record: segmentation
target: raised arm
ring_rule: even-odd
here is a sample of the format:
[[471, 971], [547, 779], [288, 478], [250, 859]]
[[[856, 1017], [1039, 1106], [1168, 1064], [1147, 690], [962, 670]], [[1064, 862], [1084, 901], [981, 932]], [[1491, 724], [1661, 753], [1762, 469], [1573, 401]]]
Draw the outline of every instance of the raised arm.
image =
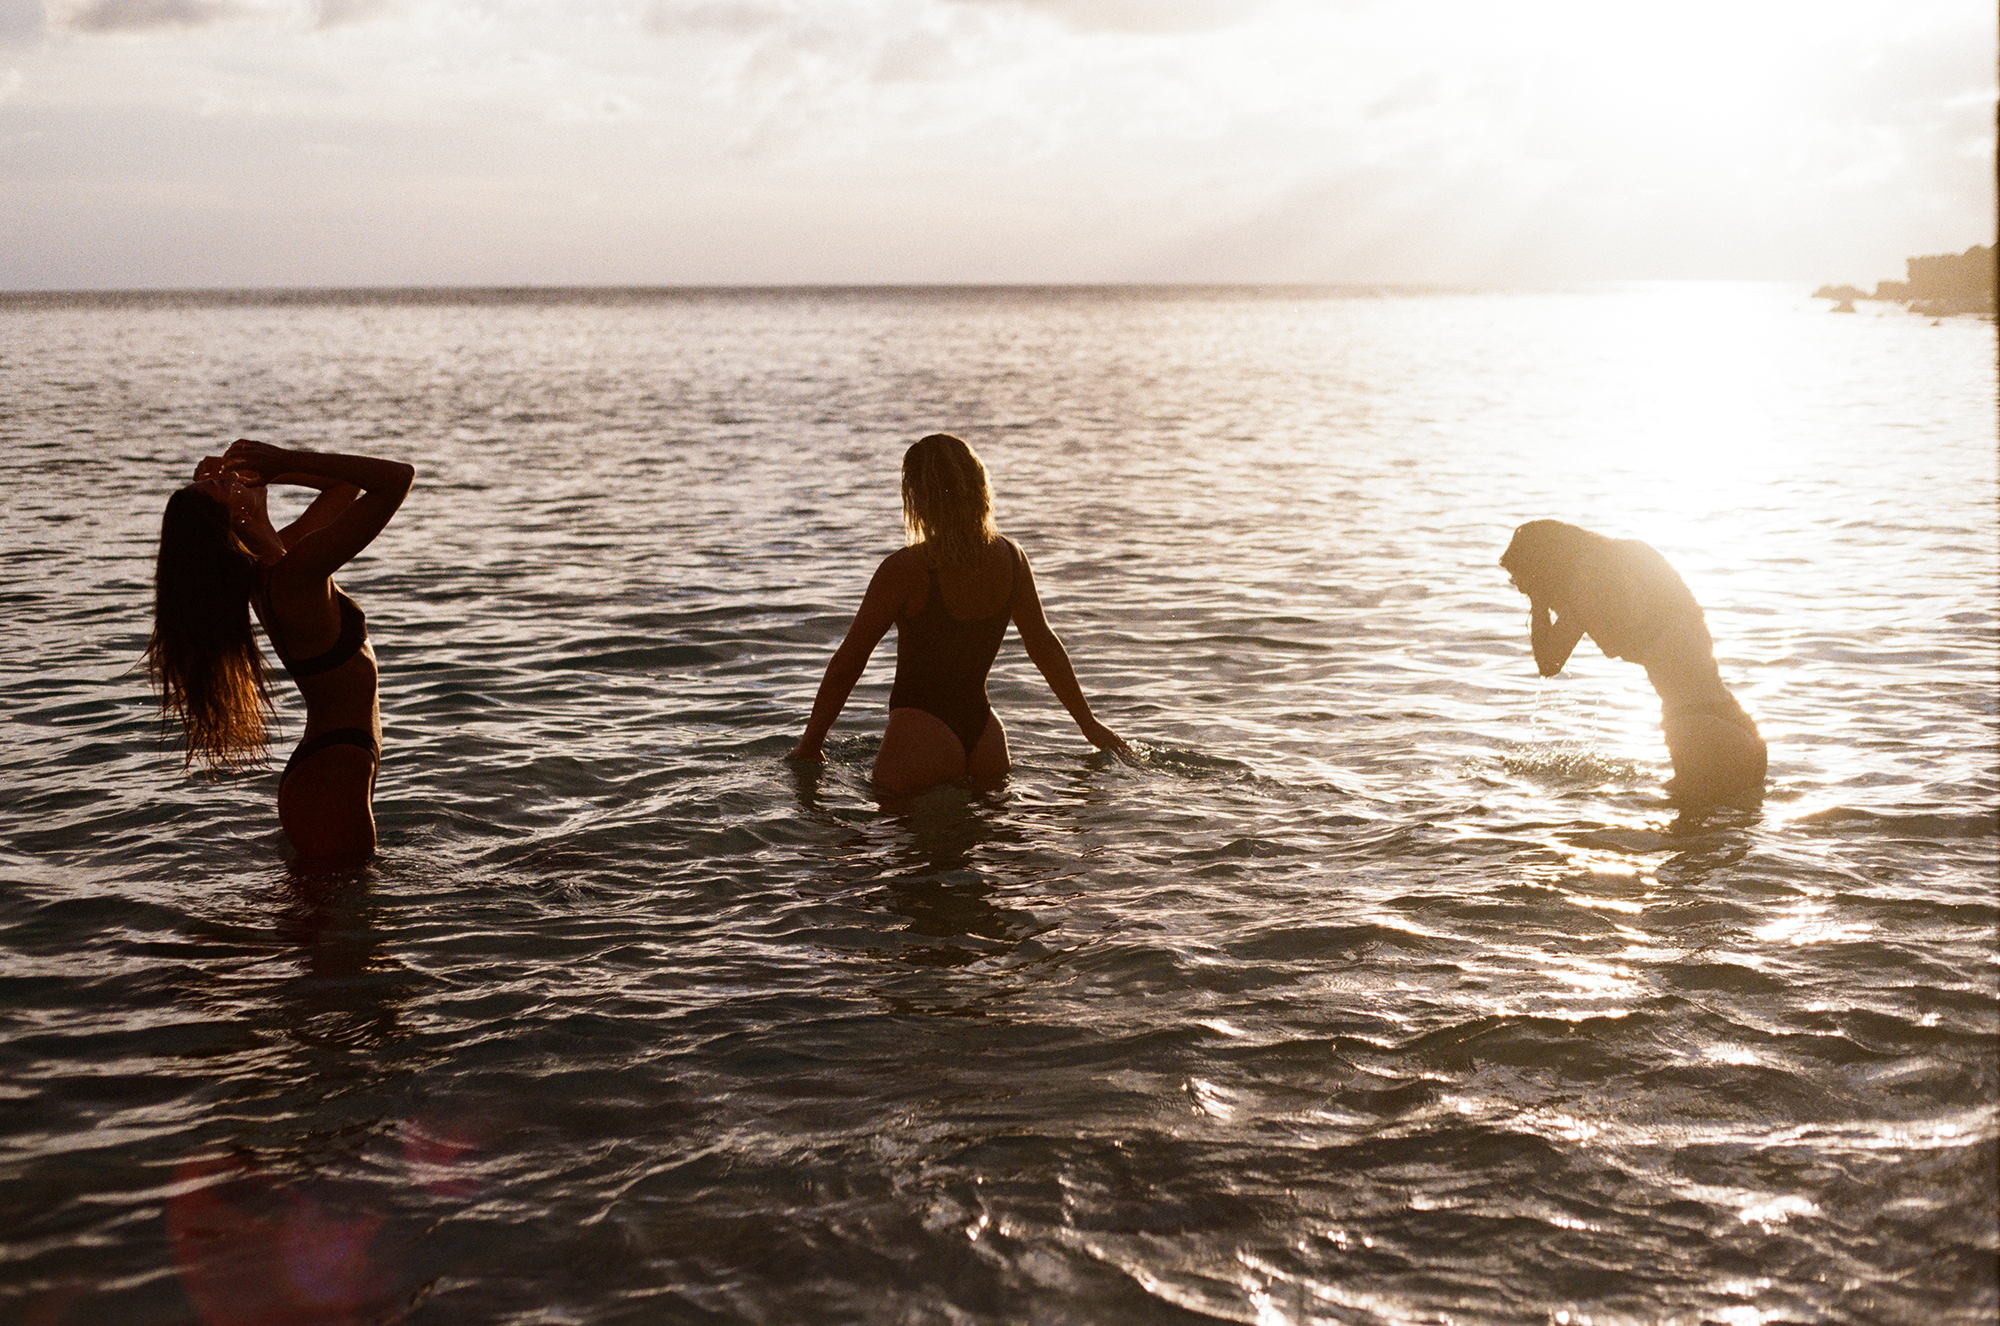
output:
[[1047, 623], [1029, 564], [1023, 553], [1019, 568], [1023, 580], [1015, 596], [1013, 621], [1027, 654], [1086, 738], [1095, 746], [1128, 755], [1132, 754], [1126, 742], [1094, 718], [1061, 640]]
[[1530, 618], [1532, 648], [1540, 675], [1550, 677], [1560, 673], [1585, 631], [1574, 611], [1565, 616], [1554, 615], [1547, 603], [1533, 603]]
[[325, 527], [344, 511], [364, 490], [355, 484], [331, 479], [325, 476], [301, 472], [291, 472], [277, 475], [268, 480], [267, 486], [305, 487], [317, 490], [317, 495], [300, 515], [278, 533], [284, 546], [288, 551], [306, 536]]
[[837, 648], [824, 673], [806, 729], [788, 758], [818, 763], [824, 761], [823, 742], [861, 676], [875, 648], [891, 626], [913, 590], [909, 570], [914, 563], [900, 554], [893, 554], [878, 567], [841, 645]]
[[414, 479], [414, 469], [405, 463], [369, 457], [276, 448], [257, 441], [237, 440], [224, 455], [224, 463], [247, 483], [266, 485], [276, 482], [320, 488], [320, 495], [282, 535], [288, 552], [281, 567], [286, 578], [326, 578], [371, 543], [400, 507]]
[[[319, 484], [303, 482], [300, 486], [319, 487], [319, 493], [298, 517], [278, 533], [288, 552], [306, 537], [326, 527], [341, 514], [360, 496], [362, 490], [353, 484], [324, 482]], [[275, 483], [284, 483], [296, 476], [280, 476]]]

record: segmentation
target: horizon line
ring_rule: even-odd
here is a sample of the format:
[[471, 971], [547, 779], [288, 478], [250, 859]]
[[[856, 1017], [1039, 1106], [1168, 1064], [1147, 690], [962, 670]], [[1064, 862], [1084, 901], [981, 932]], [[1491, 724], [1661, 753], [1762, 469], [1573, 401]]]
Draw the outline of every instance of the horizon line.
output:
[[520, 295], [578, 292], [609, 293], [772, 293], [795, 292], [850, 293], [937, 291], [996, 292], [1047, 290], [1084, 291], [1246, 291], [1441, 294], [1486, 293], [1559, 293], [1615, 287], [1683, 285], [1723, 285], [1808, 286], [1809, 281], [1762, 278], [1682, 277], [1674, 278], [1605, 278], [1537, 283], [1392, 281], [1197, 281], [1191, 280], [1067, 281], [693, 282], [671, 283], [398, 283], [61, 287], [0, 289], [0, 300], [169, 296], [271, 296], [455, 294]]

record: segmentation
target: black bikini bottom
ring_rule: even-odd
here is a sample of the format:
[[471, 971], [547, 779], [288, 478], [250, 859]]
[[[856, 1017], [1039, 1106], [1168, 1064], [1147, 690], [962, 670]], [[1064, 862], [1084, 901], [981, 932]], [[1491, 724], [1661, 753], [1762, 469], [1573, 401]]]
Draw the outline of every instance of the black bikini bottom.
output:
[[321, 751], [334, 746], [351, 745], [368, 751], [372, 764], [379, 765], [381, 751], [372, 731], [355, 727], [345, 727], [325, 731], [302, 742], [292, 754], [280, 778], [280, 787], [302, 761]]

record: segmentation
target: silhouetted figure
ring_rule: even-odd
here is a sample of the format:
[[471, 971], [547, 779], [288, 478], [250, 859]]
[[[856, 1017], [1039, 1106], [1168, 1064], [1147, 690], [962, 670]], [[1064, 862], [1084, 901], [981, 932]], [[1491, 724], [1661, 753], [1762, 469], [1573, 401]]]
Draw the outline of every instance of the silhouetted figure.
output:
[[[399, 508], [415, 476], [411, 466], [396, 461], [290, 450], [240, 439], [222, 456], [203, 459], [191, 483], [170, 497], [163, 519], [156, 571], [154, 628], [145, 657], [165, 714], [178, 718], [185, 733], [187, 762], [227, 768], [262, 756], [270, 702], [263, 661], [249, 622], [253, 607], [306, 706], [305, 732], [279, 779], [278, 806], [281, 824], [301, 861], [334, 864], [363, 862], [376, 848], [371, 798], [381, 747], [376, 665], [360, 607], [332, 583], [332, 574], [371, 543]], [[303, 514], [281, 532], [273, 528], [266, 509], [267, 486], [273, 482], [320, 490]]]
[[807, 727], [790, 758], [823, 761], [822, 744], [876, 646], [893, 623], [898, 629], [897, 666], [886, 730], [873, 767], [874, 781], [887, 792], [910, 792], [967, 776], [982, 780], [998, 778], [1011, 767], [1004, 727], [989, 705], [984, 683], [1011, 620], [1031, 660], [1092, 745], [1124, 752], [1126, 743], [1093, 717], [1062, 643], [1046, 622], [1027, 559], [994, 525], [986, 469], [967, 443], [949, 434], [931, 434], [908, 448], [901, 469], [904, 518], [910, 545], [883, 560], [841, 645], [826, 669]]
[[1637, 540], [1614, 540], [1557, 520], [1535, 520], [1519, 527], [1500, 561], [1516, 587], [1531, 600], [1531, 642], [1541, 676], [1559, 673], [1582, 635], [1589, 634], [1607, 656], [1642, 664], [1662, 702], [1662, 725], [1675, 772], [1666, 789], [1679, 805], [1752, 804], [1761, 799], [1767, 764], [1767, 748], [1754, 722], [1721, 684], [1703, 612], [1677, 573], [1655, 549]]

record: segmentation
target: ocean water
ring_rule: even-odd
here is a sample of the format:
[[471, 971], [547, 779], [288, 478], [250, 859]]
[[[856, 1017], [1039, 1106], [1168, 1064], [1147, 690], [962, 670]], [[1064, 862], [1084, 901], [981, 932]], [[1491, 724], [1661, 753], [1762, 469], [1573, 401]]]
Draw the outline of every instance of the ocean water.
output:
[[[1499, 295], [1248, 289], [641, 291], [8, 297], [0, 314], [0, 1320], [29, 1323], [1328, 1322], [1983, 1322], [1998, 1312], [1996, 762], [1995, 330], [1989, 321], [1830, 314], [1792, 288], [1681, 285]], [[198, 459], [237, 436], [410, 459], [420, 479], [397, 521], [340, 579], [370, 614], [386, 724], [376, 864], [330, 884], [288, 874], [269, 767], [219, 781], [184, 777], [139, 674], [160, 505]], [[885, 642], [815, 771], [786, 764], [823, 667], [878, 559], [897, 546], [900, 451], [937, 428], [975, 444], [1098, 714], [1139, 748], [1131, 765], [1087, 748], [1010, 637], [991, 683], [1017, 762], [1004, 788], [882, 800], [868, 786], [894, 651]], [[1656, 545], [1706, 606], [1723, 674], [1772, 745], [1762, 811], [1676, 816], [1659, 791], [1669, 769], [1644, 673], [1582, 646], [1562, 678], [1535, 677], [1522, 601], [1495, 563], [1515, 523], [1549, 515]], [[298, 735], [297, 697], [281, 690], [278, 765]]]

